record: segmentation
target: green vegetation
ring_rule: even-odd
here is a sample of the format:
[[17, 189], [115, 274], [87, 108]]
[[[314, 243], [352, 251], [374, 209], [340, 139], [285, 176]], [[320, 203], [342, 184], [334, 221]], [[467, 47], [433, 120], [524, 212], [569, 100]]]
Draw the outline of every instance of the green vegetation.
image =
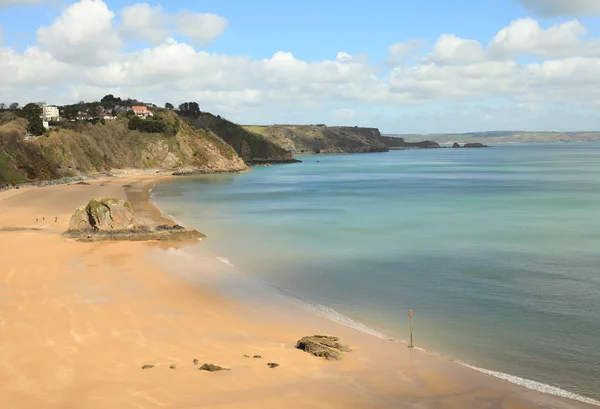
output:
[[217, 115], [205, 112], [201, 112], [196, 118], [185, 116], [183, 117], [197, 128], [211, 131], [228, 143], [247, 164], [287, 162], [292, 162], [296, 161], [290, 152], [277, 144], [264, 138], [263, 136], [252, 132]]
[[[148, 117], [147, 119], [143, 119], [137, 116], [132, 116], [128, 122], [128, 128], [131, 130], [137, 130], [141, 132], [148, 133], [163, 133], [167, 131], [167, 123], [161, 118], [154, 119], [153, 117]], [[169, 127], [168, 132], [172, 134], [176, 133], [178, 131], [173, 127]]]
[[45, 180], [125, 168], [152, 168], [173, 169], [186, 168], [211, 171], [239, 171], [245, 169], [244, 164], [229, 145], [209, 130], [196, 130], [171, 111], [157, 110], [154, 119], [135, 119], [143, 123], [159, 126], [162, 132], [156, 132], [153, 127], [149, 133], [143, 126], [138, 129], [130, 129], [130, 120], [123, 118], [94, 124], [87, 121], [61, 122], [61, 127], [51, 129], [47, 138], [39, 137], [29, 141], [24, 141], [28, 121], [10, 112], [0, 112], [0, 181], [7, 183], [18, 183], [30, 180]]

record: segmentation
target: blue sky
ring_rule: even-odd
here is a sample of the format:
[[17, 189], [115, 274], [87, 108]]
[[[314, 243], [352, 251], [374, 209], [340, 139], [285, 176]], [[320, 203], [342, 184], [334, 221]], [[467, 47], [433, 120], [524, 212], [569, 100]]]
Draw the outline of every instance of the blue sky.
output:
[[[386, 132], [455, 132], [492, 129], [563, 130], [600, 129], [595, 92], [600, 79], [594, 76], [596, 64], [600, 66], [599, 25], [600, 3], [594, 0], [493, 0], [315, 1], [242, 0], [142, 2], [165, 27], [165, 37], [144, 41], [130, 34], [145, 28], [134, 21], [127, 32], [122, 16], [127, 8], [142, 3], [138, 1], [82, 0], [78, 2], [54, 0], [0, 0], [0, 26], [3, 32], [4, 72], [14, 72], [20, 80], [0, 82], [0, 102], [18, 101], [25, 104], [32, 97], [62, 104], [76, 99], [98, 99], [108, 92], [151, 100], [160, 104], [195, 99], [205, 108], [245, 123], [299, 122], [377, 126]], [[209, 13], [224, 24], [219, 28], [201, 27], [203, 19], [184, 30], [177, 19], [183, 12], [194, 18]], [[133, 70], [152, 79], [152, 84], [133, 84], [130, 80]], [[412, 59], [390, 50], [393, 45], [409, 48]], [[74, 10], [75, 17], [57, 25], [62, 15]], [[39, 27], [47, 27], [43, 39], [36, 35]], [[44, 72], [35, 72], [37, 65], [48, 67]], [[502, 29], [508, 30], [504, 37], [498, 35]], [[190, 70], [180, 69], [189, 62]], [[111, 48], [110, 41], [121, 46]]]

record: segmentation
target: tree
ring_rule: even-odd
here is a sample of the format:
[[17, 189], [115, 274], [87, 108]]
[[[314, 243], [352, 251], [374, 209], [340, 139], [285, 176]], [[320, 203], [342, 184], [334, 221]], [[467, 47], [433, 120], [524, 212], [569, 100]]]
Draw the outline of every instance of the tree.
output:
[[120, 105], [122, 103], [122, 99], [120, 97], [116, 97], [115, 98], [113, 94], [108, 94], [103, 97], [100, 102], [107, 109], [111, 109], [115, 107], [116, 105]]
[[172, 104], [168, 102], [165, 104], [165, 108], [168, 109], [169, 109], [173, 110], [174, 108], [173, 104]]
[[8, 105], [4, 103], [0, 103], [0, 110], [4, 110], [8, 108]]
[[34, 116], [29, 118], [28, 128], [28, 131], [37, 136], [44, 134], [45, 130], [44, 125], [43, 127], [43, 122], [39, 115], [38, 116]]
[[15, 102], [14, 102], [10, 104], [9, 109], [12, 110], [17, 110], [19, 107], [19, 103]]
[[42, 114], [43, 110], [40, 106], [35, 103], [28, 103], [21, 109], [25, 114], [28, 119], [30, 119], [33, 117], [38, 117]]
[[181, 104], [180, 104], [179, 108], [180, 112], [181, 115], [186, 116], [193, 118], [197, 118], [200, 116], [201, 112], [199, 108], [199, 105], [195, 102], [186, 102]]

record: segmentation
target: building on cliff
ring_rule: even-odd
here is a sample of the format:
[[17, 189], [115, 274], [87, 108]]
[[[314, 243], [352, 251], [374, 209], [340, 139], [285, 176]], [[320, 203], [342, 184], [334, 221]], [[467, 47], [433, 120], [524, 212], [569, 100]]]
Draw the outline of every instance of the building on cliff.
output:
[[148, 117], [149, 116], [153, 116], [153, 113], [149, 110], [148, 110], [147, 106], [133, 106], [132, 109], [137, 116], [144, 119]]

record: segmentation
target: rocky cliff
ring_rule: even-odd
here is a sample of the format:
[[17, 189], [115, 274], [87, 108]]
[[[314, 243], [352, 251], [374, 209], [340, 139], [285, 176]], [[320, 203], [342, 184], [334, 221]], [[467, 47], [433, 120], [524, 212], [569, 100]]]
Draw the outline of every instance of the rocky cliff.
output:
[[330, 127], [323, 125], [274, 125], [270, 126], [245, 126], [248, 131], [261, 135], [266, 139], [275, 143], [294, 154], [300, 154], [321, 153], [325, 154], [342, 153], [383, 152], [388, 150], [378, 129], [374, 128], [342, 127]]
[[403, 138], [386, 137], [381, 135], [380, 131], [376, 128], [348, 127], [331, 127], [323, 125], [272, 125], [270, 126], [244, 126], [249, 131], [261, 135], [266, 139], [275, 143], [294, 154], [303, 154], [320, 153], [324, 154], [378, 152], [385, 152], [391, 149], [429, 148], [440, 148], [437, 143], [430, 141], [411, 143], [405, 142]]
[[61, 123], [61, 127], [52, 129], [47, 136], [41, 136], [29, 141], [24, 140], [26, 124], [20, 119], [9, 113], [0, 114], [0, 183], [23, 182], [30, 180], [44, 180], [119, 169], [138, 169], [189, 170], [208, 173], [217, 172], [235, 172], [247, 169], [246, 165], [231, 146], [209, 129], [196, 130], [171, 111], [158, 111], [153, 120], [161, 132], [142, 132], [132, 128], [129, 120], [125, 118], [95, 124], [71, 122]]
[[248, 165], [276, 163], [288, 163], [299, 162], [293, 156], [292, 152], [274, 141], [269, 140], [262, 135], [251, 132], [246, 129], [219, 116], [206, 112], [201, 112], [197, 118], [186, 118], [184, 119], [198, 129], [213, 132], [229, 144], [244, 161]]
[[442, 147], [436, 142], [434, 141], [427, 140], [416, 142], [407, 142], [404, 138], [398, 137], [382, 136], [383, 142], [391, 149], [399, 150], [408, 149], [433, 149]]

